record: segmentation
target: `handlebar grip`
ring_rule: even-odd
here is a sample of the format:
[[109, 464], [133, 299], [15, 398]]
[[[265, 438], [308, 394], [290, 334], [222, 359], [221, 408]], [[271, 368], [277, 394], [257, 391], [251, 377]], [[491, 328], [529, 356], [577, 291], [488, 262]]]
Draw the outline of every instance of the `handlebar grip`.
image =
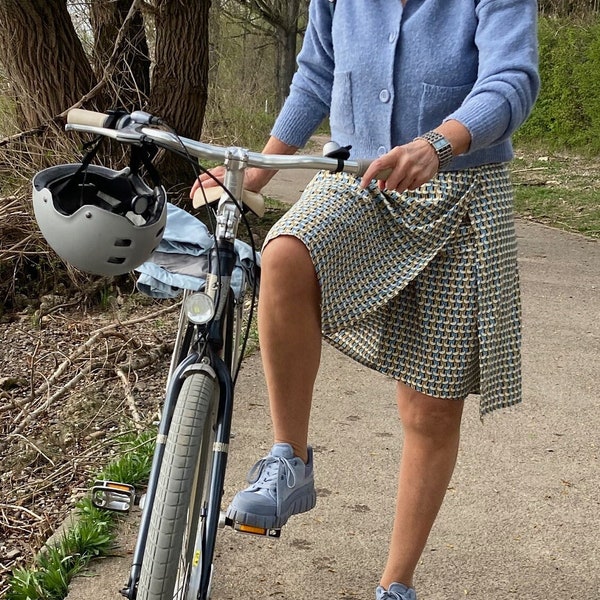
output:
[[[367, 169], [371, 164], [372, 160], [360, 159], [356, 161], [358, 165], [357, 176], [361, 177], [365, 173]], [[393, 170], [388, 168], [381, 171], [377, 173], [374, 179], [379, 180], [386, 180], [392, 171]]]
[[111, 116], [104, 113], [75, 108], [69, 111], [67, 115], [67, 123], [86, 126], [105, 127], [110, 117]]
[[387, 168], [382, 170], [377, 173], [375, 179], [377, 180], [381, 180], [386, 181], [390, 174], [391, 174], [392, 170], [391, 168]]
[[363, 159], [359, 159], [357, 160], [358, 168], [356, 175], [359, 177], [363, 177], [362, 176], [370, 165], [372, 161], [370, 160]]

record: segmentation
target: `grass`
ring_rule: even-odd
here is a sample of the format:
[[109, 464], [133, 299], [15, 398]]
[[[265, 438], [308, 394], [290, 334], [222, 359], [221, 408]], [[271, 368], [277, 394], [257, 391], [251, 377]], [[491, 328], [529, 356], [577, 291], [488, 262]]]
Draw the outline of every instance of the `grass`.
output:
[[[69, 584], [73, 577], [82, 571], [93, 558], [108, 555], [113, 547], [118, 519], [118, 513], [99, 509], [92, 505], [90, 498], [86, 497], [77, 504], [75, 522], [54, 542], [47, 545], [41, 550], [31, 567], [15, 569], [10, 580], [6, 600], [62, 600], [67, 595]], [[108, 465], [98, 474], [97, 478], [113, 480], [140, 486], [148, 480], [153, 455], [155, 432], [149, 431], [135, 436], [125, 436], [121, 439], [122, 453], [118, 459]]]
[[594, 238], [600, 238], [600, 203], [598, 193], [591, 191], [575, 191], [562, 188], [553, 189], [541, 188], [525, 188], [517, 186], [515, 194], [515, 205], [517, 213], [522, 217], [553, 226], [567, 231], [579, 233]]
[[517, 149], [517, 155], [511, 166], [515, 190], [515, 208], [518, 216], [571, 232], [579, 233], [592, 238], [600, 239], [600, 161], [594, 157], [570, 153], [544, 154], [542, 149], [530, 146]]
[[59, 537], [58, 541], [45, 547], [38, 555], [34, 567], [16, 569], [10, 581], [10, 588], [6, 596], [7, 600], [61, 600], [66, 596], [71, 579], [84, 568], [91, 559], [108, 553], [112, 547], [114, 537], [113, 530], [117, 522], [112, 514], [95, 508], [87, 497], [78, 504], [78, 518], [76, 523]]

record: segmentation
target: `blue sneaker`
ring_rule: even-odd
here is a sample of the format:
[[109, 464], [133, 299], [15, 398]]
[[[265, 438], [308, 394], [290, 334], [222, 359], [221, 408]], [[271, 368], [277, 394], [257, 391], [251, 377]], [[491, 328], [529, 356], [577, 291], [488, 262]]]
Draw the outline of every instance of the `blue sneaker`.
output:
[[376, 600], [418, 600], [414, 589], [399, 583], [391, 583], [387, 590], [380, 586], [376, 590]]
[[281, 528], [292, 515], [308, 511], [316, 505], [316, 493], [314, 487], [312, 447], [308, 447], [308, 460], [306, 464], [299, 458], [294, 456], [293, 449], [289, 444], [279, 443], [273, 446], [269, 454], [257, 462], [252, 468], [248, 476], [250, 486], [236, 495], [227, 510], [227, 517], [237, 522], [253, 526], [274, 529]]

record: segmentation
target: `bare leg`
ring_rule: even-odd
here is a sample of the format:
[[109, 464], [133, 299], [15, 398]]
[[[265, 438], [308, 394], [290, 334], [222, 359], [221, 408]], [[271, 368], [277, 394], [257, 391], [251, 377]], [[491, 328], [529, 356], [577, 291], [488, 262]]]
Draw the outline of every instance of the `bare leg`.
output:
[[455, 466], [459, 443], [461, 419], [464, 401], [433, 398], [415, 391], [399, 382], [397, 392], [398, 409], [404, 430], [404, 443], [399, 473], [397, 505], [387, 564], [381, 579], [381, 585], [386, 588], [394, 581], [409, 586], [413, 586], [413, 575], [444, 497]]
[[280, 236], [269, 242], [262, 254], [261, 280], [258, 313], [258, 324], [261, 352], [269, 397], [275, 442], [285, 442], [291, 444], [296, 455], [306, 462], [308, 428], [313, 389], [320, 361], [321, 343], [320, 308], [320, 290], [314, 267], [307, 249], [298, 239], [290, 236]]

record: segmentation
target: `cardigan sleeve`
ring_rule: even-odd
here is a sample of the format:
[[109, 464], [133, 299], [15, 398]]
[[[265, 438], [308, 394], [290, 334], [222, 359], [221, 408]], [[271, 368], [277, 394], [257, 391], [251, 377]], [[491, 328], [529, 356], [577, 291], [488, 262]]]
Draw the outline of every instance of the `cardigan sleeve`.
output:
[[303, 147], [322, 121], [329, 113], [333, 78], [334, 62], [331, 31], [332, 27], [332, 15], [328, 0], [311, 0], [309, 7], [309, 20], [302, 47], [297, 59], [298, 68], [293, 78], [288, 96], [271, 131], [273, 136], [292, 146]]
[[459, 108], [445, 119], [456, 119], [468, 128], [472, 138], [470, 152], [505, 141], [525, 121], [534, 105], [539, 89], [537, 30], [537, 4], [535, 0], [480, 0], [477, 7], [478, 25], [475, 40], [479, 53], [478, 80]]

